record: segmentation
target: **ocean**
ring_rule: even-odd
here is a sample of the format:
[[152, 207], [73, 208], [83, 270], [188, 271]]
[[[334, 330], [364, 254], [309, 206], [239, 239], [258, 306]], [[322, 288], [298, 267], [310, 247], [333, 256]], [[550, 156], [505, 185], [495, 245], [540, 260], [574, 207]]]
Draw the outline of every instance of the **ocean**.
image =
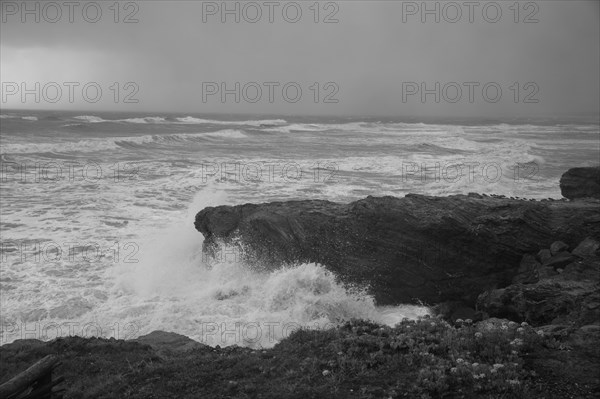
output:
[[0, 116], [1, 198], [0, 345], [24, 338], [47, 339], [69, 335], [132, 338], [157, 330], [176, 332], [210, 345], [270, 347], [297, 328], [327, 328], [356, 317], [393, 325], [405, 317], [414, 318], [429, 312], [427, 307], [414, 305], [378, 306], [367, 292], [369, 287], [346, 287], [320, 264], [289, 265], [270, 272], [253, 270], [245, 266], [235, 248], [225, 248], [218, 259], [208, 259], [201, 253], [203, 236], [193, 228], [195, 213], [208, 206], [319, 198], [343, 203], [371, 196], [403, 196], [409, 193], [444, 196], [474, 192], [532, 199], [561, 198], [559, 178], [570, 167], [598, 165], [600, 130], [597, 120], [537, 120], [533, 121], [440, 120], [346, 117], [311, 117], [100, 113], [3, 110]]

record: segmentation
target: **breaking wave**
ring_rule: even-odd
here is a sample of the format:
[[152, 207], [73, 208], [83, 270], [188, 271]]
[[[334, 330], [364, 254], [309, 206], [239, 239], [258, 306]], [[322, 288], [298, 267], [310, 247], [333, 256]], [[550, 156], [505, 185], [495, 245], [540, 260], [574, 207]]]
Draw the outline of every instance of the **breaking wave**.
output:
[[253, 120], [233, 121], [206, 119], [203, 119], [190, 116], [182, 117], [178, 117], [173, 119], [157, 116], [153, 116], [137, 118], [115, 119], [104, 119], [100, 117], [92, 115], [75, 116], [74, 119], [80, 120], [89, 123], [118, 123], [151, 124], [151, 123], [160, 124], [196, 124], [200, 125], [205, 124], [220, 125], [243, 126], [250, 126], [259, 127], [283, 125], [287, 123], [284, 119]]
[[0, 145], [0, 154], [6, 154], [58, 153], [91, 152], [113, 150], [121, 148], [128, 148], [148, 144], [156, 144], [163, 145], [194, 142], [200, 142], [208, 140], [223, 139], [242, 139], [248, 136], [241, 130], [224, 129], [212, 132], [198, 133], [187, 133], [159, 135], [150, 135], [119, 137], [105, 138], [93, 138], [80, 140], [76, 141], [47, 143], [18, 143], [4, 144]]

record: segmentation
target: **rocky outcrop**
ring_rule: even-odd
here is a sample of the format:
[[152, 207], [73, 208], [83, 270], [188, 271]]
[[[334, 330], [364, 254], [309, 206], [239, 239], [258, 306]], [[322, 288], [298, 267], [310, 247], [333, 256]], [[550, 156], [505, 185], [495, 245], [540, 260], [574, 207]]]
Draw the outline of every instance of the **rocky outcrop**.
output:
[[582, 167], [570, 169], [563, 174], [560, 180], [560, 186], [562, 195], [566, 198], [572, 199], [585, 198], [600, 198], [600, 167]]
[[492, 316], [508, 318], [517, 321], [526, 321], [536, 325], [545, 325], [579, 327], [600, 322], [600, 254], [598, 250], [600, 243], [594, 239], [588, 237], [583, 241], [570, 253], [566, 251], [564, 243], [553, 243], [551, 247], [559, 248], [557, 253], [552, 257], [543, 259], [526, 254], [520, 264], [527, 264], [532, 270], [531, 274], [538, 276], [529, 280], [517, 279], [516, 283], [505, 288], [487, 291], [478, 297], [477, 308]]
[[[204, 236], [204, 252], [215, 254], [221, 244], [240, 244], [243, 248], [243, 259], [253, 267], [276, 268], [289, 263], [316, 262], [324, 265], [346, 283], [368, 285], [379, 304], [416, 302], [435, 303], [454, 300], [473, 307], [479, 294], [488, 290], [506, 287], [519, 277], [524, 282], [537, 282], [535, 260], [521, 261], [524, 254], [536, 254], [540, 248], [548, 248], [558, 239], [572, 249], [587, 237], [600, 237], [600, 201], [592, 199], [576, 201], [529, 201], [469, 194], [441, 198], [421, 195], [408, 195], [404, 198], [386, 197], [377, 198], [371, 197], [348, 204], [340, 204], [327, 201], [294, 201], [205, 208], [196, 215], [195, 226]], [[545, 258], [557, 268], [567, 260], [563, 246], [557, 244], [558, 254], [547, 253]]]
[[163, 355], [173, 353], [180, 353], [190, 351], [196, 349], [201, 349], [207, 346], [203, 344], [185, 336], [171, 332], [159, 331], [153, 331], [150, 333], [132, 340], [141, 344], [148, 345], [156, 351], [158, 355]]

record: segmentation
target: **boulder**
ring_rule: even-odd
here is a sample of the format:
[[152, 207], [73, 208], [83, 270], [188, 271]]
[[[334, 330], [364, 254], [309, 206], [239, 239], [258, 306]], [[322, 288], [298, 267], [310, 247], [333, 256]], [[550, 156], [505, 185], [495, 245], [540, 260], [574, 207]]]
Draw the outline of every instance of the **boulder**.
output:
[[588, 198], [588, 197], [600, 199], [600, 166], [598, 167], [586, 167], [572, 168], [563, 174], [560, 180], [560, 184], [561, 192], [564, 197], [569, 199]]
[[538, 259], [543, 263], [552, 257], [552, 254], [550, 250], [548, 249], [543, 249], [539, 251], [537, 255]]
[[556, 254], [542, 264], [546, 267], [551, 267], [555, 269], [563, 268], [571, 263], [576, 260], [576, 257], [568, 252], [564, 251]]
[[561, 241], [556, 241], [552, 243], [550, 247], [550, 251], [552, 255], [556, 255], [557, 253], [567, 251], [569, 248], [568, 244], [565, 243]]
[[521, 283], [525, 284], [534, 283], [539, 281], [539, 269], [541, 265], [532, 254], [525, 254], [520, 263], [519, 268], [517, 272], [518, 273], [513, 279], [512, 283]]
[[597, 257], [598, 255], [598, 250], [600, 247], [600, 243], [596, 240], [595, 240], [590, 237], [588, 237], [577, 246], [572, 252], [575, 255], [582, 258]]
[[170, 352], [186, 352], [194, 349], [205, 348], [206, 345], [179, 334], [171, 332], [159, 331], [152, 331], [151, 333], [144, 335], [132, 340], [132, 341], [151, 346], [158, 354], [162, 354]]

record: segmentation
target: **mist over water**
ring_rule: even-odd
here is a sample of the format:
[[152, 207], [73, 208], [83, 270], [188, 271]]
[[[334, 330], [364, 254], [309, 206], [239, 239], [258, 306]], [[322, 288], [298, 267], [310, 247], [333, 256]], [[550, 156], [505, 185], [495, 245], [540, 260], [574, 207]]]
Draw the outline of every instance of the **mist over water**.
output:
[[557, 180], [570, 167], [597, 164], [599, 130], [597, 124], [431, 124], [397, 121], [258, 118], [239, 119], [177, 115], [92, 115], [11, 112], [2, 114], [0, 153], [2, 163], [1, 238], [3, 244], [0, 307], [3, 344], [21, 338], [50, 339], [58, 335], [95, 335], [132, 338], [158, 329], [180, 333], [212, 345], [271, 346], [297, 328], [327, 328], [351, 318], [364, 318], [391, 325], [406, 317], [414, 318], [427, 312], [426, 308], [413, 306], [379, 307], [366, 292], [367, 287], [345, 287], [320, 264], [290, 265], [270, 272], [253, 270], [241, 263], [233, 248], [219, 261], [205, 259], [202, 253], [202, 235], [193, 228], [194, 215], [204, 207], [298, 199], [323, 199], [346, 202], [370, 196], [411, 194], [446, 195], [476, 192], [533, 198], [561, 198]]

